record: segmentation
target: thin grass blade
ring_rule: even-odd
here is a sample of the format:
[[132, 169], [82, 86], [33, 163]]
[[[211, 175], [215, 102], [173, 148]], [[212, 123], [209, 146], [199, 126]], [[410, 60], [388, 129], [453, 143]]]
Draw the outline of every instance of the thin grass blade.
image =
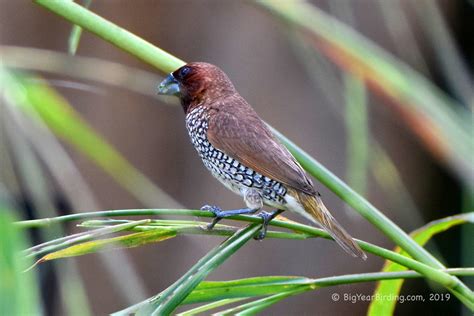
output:
[[41, 314], [41, 309], [38, 292], [36, 275], [32, 273], [22, 273], [26, 266], [31, 264], [30, 260], [20, 254], [21, 249], [25, 247], [26, 241], [24, 234], [25, 233], [13, 226], [13, 219], [9, 211], [0, 205], [0, 233], [1, 231], [0, 245], [0, 315], [34, 315]]
[[138, 225], [147, 223], [151, 220], [142, 220], [140, 221], [131, 221], [111, 226], [108, 226], [93, 230], [76, 234], [71, 235], [49, 241], [35, 246], [30, 248], [25, 251], [27, 257], [33, 256], [37, 256], [44, 253], [56, 251], [56, 250], [79, 243], [88, 241], [109, 234], [116, 233], [121, 231], [128, 230]]
[[86, 242], [71, 246], [64, 249], [53, 252], [44, 256], [35, 263], [35, 265], [41, 263], [52, 260], [69, 257], [79, 256], [97, 252], [103, 250], [109, 250], [121, 248], [129, 248], [141, 246], [150, 243], [163, 241], [176, 236], [176, 232], [172, 230], [161, 230], [155, 229], [157, 230], [128, 234], [128, 235], [104, 239], [91, 241]]

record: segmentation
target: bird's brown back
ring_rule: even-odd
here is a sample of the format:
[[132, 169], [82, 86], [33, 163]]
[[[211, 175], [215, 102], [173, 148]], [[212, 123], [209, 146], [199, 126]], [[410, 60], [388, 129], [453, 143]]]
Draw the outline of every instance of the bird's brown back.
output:
[[234, 94], [219, 98], [212, 103], [207, 105], [211, 112], [207, 134], [210, 143], [215, 147], [248, 167], [265, 176], [302, 192], [312, 195], [316, 194], [313, 185], [303, 169], [291, 154], [275, 137], [253, 109], [236, 91]]

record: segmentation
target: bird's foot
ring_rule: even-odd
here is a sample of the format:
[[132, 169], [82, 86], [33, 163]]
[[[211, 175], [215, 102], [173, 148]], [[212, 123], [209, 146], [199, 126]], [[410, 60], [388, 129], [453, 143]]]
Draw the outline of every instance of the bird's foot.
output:
[[229, 210], [223, 210], [220, 208], [216, 206], [204, 205], [206, 206], [201, 207], [201, 210], [204, 210], [212, 212], [215, 216], [213, 220], [206, 228], [208, 230], [212, 230], [217, 223], [221, 220], [226, 217], [237, 215], [248, 214], [254, 213], [256, 210], [249, 209], [247, 208], [243, 209]]
[[220, 207], [213, 205], [205, 205], [201, 207], [201, 210], [209, 211], [213, 213], [215, 218], [214, 218], [212, 222], [205, 227], [206, 230], [212, 230], [214, 227], [224, 216], [222, 216], [223, 211], [222, 210]]
[[269, 212], [263, 211], [258, 214], [257, 215], [262, 218], [263, 224], [262, 223], [262, 228], [259, 232], [254, 238], [256, 240], [262, 240], [266, 237], [268, 226], [271, 220], [272, 220], [282, 212], [284, 211], [282, 210], [275, 210], [277, 211]]
[[220, 212], [223, 210], [219, 207], [214, 205], [205, 205], [201, 207], [200, 210], [209, 211], [215, 214]]

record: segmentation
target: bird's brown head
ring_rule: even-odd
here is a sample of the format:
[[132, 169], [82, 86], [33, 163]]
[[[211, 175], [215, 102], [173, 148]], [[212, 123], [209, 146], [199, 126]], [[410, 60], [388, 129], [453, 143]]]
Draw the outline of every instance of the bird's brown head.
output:
[[207, 101], [214, 100], [235, 93], [235, 88], [225, 73], [221, 69], [214, 65], [202, 62], [192, 62], [181, 67], [168, 75], [161, 83], [158, 90], [158, 94], [169, 95], [174, 95], [180, 98], [185, 113], [188, 113], [194, 107]]

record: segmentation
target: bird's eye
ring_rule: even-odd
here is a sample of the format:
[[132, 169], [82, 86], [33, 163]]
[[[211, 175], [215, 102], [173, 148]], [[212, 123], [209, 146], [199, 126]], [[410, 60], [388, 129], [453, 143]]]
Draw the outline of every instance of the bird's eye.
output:
[[190, 73], [191, 69], [191, 68], [186, 66], [180, 69], [182, 70], [179, 71], [179, 75], [182, 79], [183, 78]]

